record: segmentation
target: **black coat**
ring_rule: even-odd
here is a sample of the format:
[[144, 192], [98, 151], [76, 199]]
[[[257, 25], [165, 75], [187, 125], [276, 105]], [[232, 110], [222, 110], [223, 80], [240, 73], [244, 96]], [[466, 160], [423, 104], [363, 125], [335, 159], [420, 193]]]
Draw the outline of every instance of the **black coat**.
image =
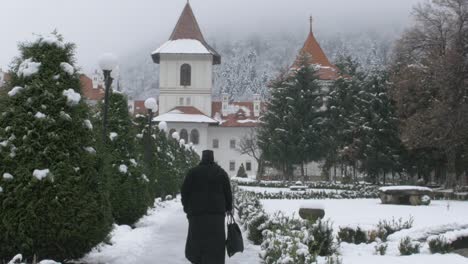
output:
[[229, 178], [226, 172], [219, 166], [215, 163], [203, 163], [191, 169], [188, 173], [183, 183], [181, 192], [182, 196], [182, 202], [184, 210], [188, 217], [204, 215], [225, 215], [225, 213], [232, 210], [232, 192]]
[[223, 169], [213, 162], [202, 162], [200, 165], [190, 170], [186, 177], [181, 190], [184, 210], [189, 220], [189, 227], [186, 244], [185, 254], [188, 260], [196, 264], [224, 264], [225, 256], [225, 224], [224, 217], [226, 212], [232, 210], [232, 195], [230, 183], [227, 173]]

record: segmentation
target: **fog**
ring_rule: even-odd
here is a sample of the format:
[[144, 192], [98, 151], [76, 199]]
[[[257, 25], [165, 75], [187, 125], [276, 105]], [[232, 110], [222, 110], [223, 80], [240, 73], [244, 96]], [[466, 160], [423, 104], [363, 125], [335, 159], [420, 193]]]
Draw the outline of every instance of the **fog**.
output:
[[[6, 69], [14, 56], [18, 56], [17, 43], [31, 38], [33, 33], [46, 34], [56, 29], [69, 41], [77, 44], [77, 63], [86, 71], [96, 68], [98, 56], [105, 52], [112, 52], [121, 57], [125, 57], [142, 48], [153, 45], [155, 49], [168, 38], [187, 0], [38, 0], [2, 0], [0, 6], [0, 68]], [[411, 21], [410, 13], [415, 4], [425, 0], [213, 0], [189, 0], [204, 34], [208, 39], [219, 38], [235, 39], [254, 34], [265, 35], [286, 32], [307, 32], [309, 25], [308, 19], [311, 14], [314, 18], [314, 30], [318, 35], [325, 34], [352, 33], [362, 31], [391, 32], [403, 30]]]

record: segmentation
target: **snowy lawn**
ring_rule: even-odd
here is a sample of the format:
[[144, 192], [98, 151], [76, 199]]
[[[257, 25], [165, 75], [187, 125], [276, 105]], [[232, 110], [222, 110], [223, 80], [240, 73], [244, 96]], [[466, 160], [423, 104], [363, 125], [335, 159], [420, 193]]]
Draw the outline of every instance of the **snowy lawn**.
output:
[[[280, 193], [278, 192], [287, 193], [304, 193], [304, 191], [292, 191], [288, 188], [284, 188], [266, 187], [243, 186], [239, 186], [239, 189], [246, 191], [249, 191], [259, 193], [265, 193], [263, 192], [272, 193]], [[308, 187], [307, 192], [316, 192], [335, 193], [339, 193], [343, 192], [343, 190], [331, 189], [323, 189], [309, 188]]]
[[398, 246], [401, 239], [408, 236], [415, 240], [425, 241], [431, 235], [453, 229], [463, 229], [468, 227], [468, 202], [454, 201], [432, 201], [430, 206], [382, 205], [379, 199], [357, 199], [353, 200], [261, 200], [266, 212], [270, 214], [281, 211], [288, 215], [298, 216], [298, 211], [301, 205], [309, 201], [319, 204], [325, 208], [325, 219], [331, 219], [335, 233], [342, 226], [359, 226], [364, 229], [373, 229], [380, 220], [389, 220], [401, 218], [405, 220], [414, 217], [414, 223], [413, 228], [395, 233], [388, 238], [388, 247], [386, 256], [375, 256], [375, 249], [376, 243], [355, 245], [346, 243], [341, 243], [339, 250], [345, 264], [411, 264], [415, 263], [434, 264], [444, 263], [451, 264], [468, 264], [468, 259], [455, 254], [435, 255], [430, 254], [427, 243], [422, 243], [421, 254], [405, 257], [400, 256]]

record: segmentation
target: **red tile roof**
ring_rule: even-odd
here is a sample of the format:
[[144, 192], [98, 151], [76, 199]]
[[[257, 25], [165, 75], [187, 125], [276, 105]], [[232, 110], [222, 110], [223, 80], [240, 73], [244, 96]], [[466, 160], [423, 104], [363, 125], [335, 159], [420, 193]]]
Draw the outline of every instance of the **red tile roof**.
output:
[[[311, 64], [319, 65], [320, 67], [317, 74], [321, 80], [336, 80], [339, 76], [339, 70], [335, 65], [331, 64], [329, 60], [316, 39], [312, 31], [311, 30], [305, 43], [303, 47], [300, 52], [300, 56], [306, 54], [310, 57], [309, 62]], [[298, 64], [299, 57], [293, 65], [292, 68], [296, 68]]]
[[[205, 40], [201, 31], [198, 23], [191, 7], [188, 1], [173, 31], [169, 39], [171, 41], [182, 39], [192, 39], [200, 41], [205, 47], [208, 50], [213, 54], [213, 64], [221, 64], [221, 57]], [[159, 64], [160, 60], [160, 53], [153, 53], [152, 56], [154, 62]]]
[[[221, 121], [220, 124], [221, 127], [256, 127], [258, 124], [259, 117], [255, 117], [254, 112], [254, 102], [235, 102], [229, 103], [230, 107], [234, 107], [234, 109], [238, 109], [236, 112], [230, 111], [227, 116], [222, 116], [222, 102], [214, 101], [212, 104], [212, 117], [216, 120]], [[261, 102], [261, 110], [265, 110], [265, 104]], [[217, 119], [221, 118], [221, 120]], [[253, 122], [249, 122], [252, 120]]]
[[86, 75], [82, 74], [80, 77], [82, 95], [85, 99], [94, 101], [98, 101], [103, 99], [104, 98], [105, 90], [102, 86], [98, 86], [97, 89], [93, 88], [93, 84], [92, 80], [88, 77]]
[[134, 102], [133, 100], [134, 106], [134, 115], [141, 114], [147, 114], [148, 112], [144, 104], [145, 101], [141, 100], [135, 100]]

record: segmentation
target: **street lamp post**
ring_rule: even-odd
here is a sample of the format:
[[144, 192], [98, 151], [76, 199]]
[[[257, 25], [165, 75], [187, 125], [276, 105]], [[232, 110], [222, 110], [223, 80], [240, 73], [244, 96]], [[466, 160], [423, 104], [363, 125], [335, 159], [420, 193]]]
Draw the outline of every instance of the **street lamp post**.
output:
[[151, 135], [151, 131], [153, 115], [158, 109], [158, 105], [156, 99], [151, 97], [151, 98], [146, 99], [144, 103], [145, 108], [148, 110], [148, 124], [149, 128], [148, 129], [150, 137]]
[[103, 120], [103, 127], [102, 132], [103, 142], [106, 143], [107, 133], [108, 112], [109, 102], [109, 96], [110, 90], [113, 80], [112, 76], [111, 75], [112, 70], [117, 66], [117, 58], [112, 54], [108, 53], [102, 55], [99, 61], [99, 65], [102, 70], [103, 70], [105, 89], [104, 105]]

